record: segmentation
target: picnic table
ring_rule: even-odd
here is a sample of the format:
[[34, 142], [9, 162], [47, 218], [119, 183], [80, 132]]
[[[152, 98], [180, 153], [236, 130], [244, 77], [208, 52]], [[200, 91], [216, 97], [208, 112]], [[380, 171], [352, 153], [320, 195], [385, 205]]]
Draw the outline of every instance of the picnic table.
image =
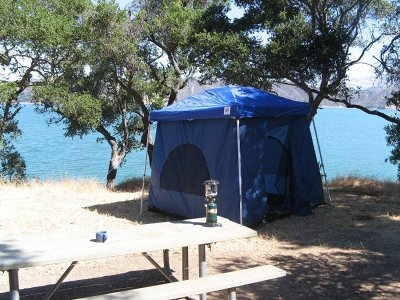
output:
[[[258, 232], [230, 221], [222, 217], [218, 217], [219, 227], [206, 227], [204, 218], [132, 226], [129, 230], [108, 231], [108, 240], [104, 243], [95, 242], [94, 237], [95, 233], [68, 236], [68, 234], [58, 237], [44, 237], [21, 240], [12, 240], [0, 241], [0, 271], [9, 271], [10, 299], [19, 299], [19, 280], [18, 269], [69, 262], [71, 264], [45, 298], [49, 299], [74, 267], [78, 261], [91, 260], [102, 258], [135, 254], [143, 254], [164, 276], [167, 280], [173, 282], [178, 280], [173, 277], [169, 267], [169, 249], [182, 248], [182, 279], [187, 280], [189, 276], [188, 251], [188, 246], [198, 246], [199, 264], [199, 277], [207, 276], [205, 248], [207, 244], [256, 236]], [[148, 253], [154, 251], [163, 251], [164, 267], [160, 266]]]

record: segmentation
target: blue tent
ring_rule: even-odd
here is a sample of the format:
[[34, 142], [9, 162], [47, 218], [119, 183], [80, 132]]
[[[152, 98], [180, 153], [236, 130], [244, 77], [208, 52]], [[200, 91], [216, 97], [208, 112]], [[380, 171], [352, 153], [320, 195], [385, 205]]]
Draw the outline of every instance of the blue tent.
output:
[[203, 181], [214, 178], [220, 182], [217, 200], [219, 215], [248, 226], [256, 225], [267, 215], [273, 213], [295, 213], [301, 215], [310, 214], [312, 207], [323, 203], [324, 199], [321, 179], [307, 119], [310, 112], [310, 104], [290, 100], [250, 87], [229, 86], [206, 90], [196, 95], [185, 98], [170, 106], [151, 112], [151, 120], [158, 122], [151, 169], [152, 169], [149, 197], [149, 209], [161, 211], [187, 218], [201, 217], [205, 216], [205, 203]]

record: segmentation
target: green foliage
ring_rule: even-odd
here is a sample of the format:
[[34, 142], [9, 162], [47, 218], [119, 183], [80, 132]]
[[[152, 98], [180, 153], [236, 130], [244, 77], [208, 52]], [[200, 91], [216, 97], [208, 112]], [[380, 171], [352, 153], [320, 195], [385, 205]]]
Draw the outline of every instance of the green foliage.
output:
[[92, 131], [99, 126], [102, 117], [101, 106], [101, 102], [89, 94], [85, 94], [71, 93], [66, 87], [50, 86], [46, 87], [39, 87], [35, 88], [33, 98], [40, 103], [37, 107], [37, 111], [42, 113], [49, 112], [56, 112], [58, 116], [54, 115], [47, 121], [50, 123], [58, 123], [63, 122], [66, 126], [65, 130], [65, 135], [71, 137], [77, 135], [82, 136]]
[[[353, 47], [360, 47], [363, 54], [369, 50], [371, 46], [378, 41], [382, 32], [383, 18], [389, 12], [390, 4], [387, 0], [359, 0], [345, 1], [341, 0], [323, 1], [308, 0], [304, 1], [294, 0], [235, 0], [236, 4], [244, 9], [244, 16], [233, 22], [230, 29], [240, 35], [244, 35], [254, 43], [247, 43], [249, 55], [247, 61], [242, 61], [242, 65], [249, 68], [248, 73], [254, 72], [264, 78], [264, 82], [273, 81], [295, 85], [307, 93], [315, 113], [322, 99], [336, 96], [345, 87], [348, 69], [358, 62], [359, 58], [352, 60], [351, 54]], [[245, 75], [241, 77], [236, 75], [236, 69], [232, 72], [229, 67], [231, 63], [236, 64], [235, 60], [225, 63], [225, 77], [235, 83], [242, 84], [246, 79]], [[266, 37], [263, 44], [256, 38], [255, 33], [261, 33]], [[257, 80], [254, 85], [258, 86], [263, 80]]]
[[400, 181], [400, 119], [398, 115], [400, 108], [400, 93], [399, 89], [400, 83], [400, 20], [400, 1], [392, 1], [393, 6], [389, 10], [390, 14], [385, 25], [385, 32], [387, 36], [386, 41], [381, 50], [380, 57], [380, 69], [378, 70], [378, 74], [385, 77], [387, 83], [393, 85], [397, 90], [393, 91], [391, 97], [388, 98], [387, 105], [396, 108], [396, 113], [395, 118], [398, 122], [393, 122], [385, 127], [387, 144], [392, 147], [391, 154], [387, 160], [393, 164], [398, 166], [398, 178]]
[[[168, 55], [170, 66], [175, 67], [174, 62], [179, 62], [179, 68], [173, 68], [169, 78], [175, 77], [176, 86], [182, 88], [188, 78], [195, 77], [203, 83], [221, 80], [227, 83], [240, 83], [246, 85], [254, 85], [269, 88], [270, 84], [265, 78], [267, 74], [264, 68], [255, 68], [263, 54], [260, 42], [236, 31], [227, 14], [230, 5], [230, 1], [209, 1], [206, 5], [204, 0], [188, 6], [188, 1], [163, 1], [163, 11], [151, 17], [156, 18], [155, 27], [151, 21], [147, 27], [150, 41], [157, 45]], [[157, 34], [158, 31], [168, 32], [168, 34]], [[173, 9], [175, 13], [169, 13], [167, 9]]]
[[380, 57], [381, 66], [379, 74], [384, 76], [388, 83], [397, 85], [398, 87], [400, 84], [400, 2], [397, 1], [393, 10], [390, 16], [385, 24], [385, 32], [387, 36], [384, 44], [381, 50]]
[[4, 145], [4, 140], [0, 142], [0, 180], [18, 181], [23, 180], [26, 176], [26, 166], [24, 161], [20, 154], [16, 151], [14, 146], [10, 144], [6, 143]]
[[[80, 39], [68, 49], [72, 61], [68, 64], [64, 64], [60, 69], [61, 73], [56, 80], [57, 84], [35, 89], [34, 97], [38, 104], [43, 105], [38, 107], [38, 111], [45, 112], [54, 111], [60, 116], [49, 119], [49, 123], [62, 122], [66, 125], [66, 136], [83, 135], [96, 130], [100, 127], [111, 129], [116, 136], [123, 136], [123, 130], [121, 130], [121, 111], [124, 109], [131, 113], [139, 110], [132, 98], [128, 99], [127, 91], [119, 85], [128, 78], [124, 77], [130, 68], [140, 68], [140, 62], [136, 59], [137, 48], [135, 37], [130, 35], [130, 22], [125, 11], [121, 11], [114, 3], [100, 2], [82, 18], [80, 27], [78, 32]], [[134, 117], [129, 117], [131, 129], [137, 121]]]
[[[152, 11], [149, 19], [147, 21], [145, 26], [147, 34], [153, 37], [158, 42], [165, 46], [170, 52], [179, 51], [181, 46], [187, 46], [190, 39], [194, 33], [194, 25], [201, 13], [201, 9], [194, 9], [188, 6], [183, 5], [183, 1], [179, 0], [172, 0], [170, 1], [160, 1], [161, 5], [160, 9], [157, 11]], [[148, 13], [146, 17], [149, 17]]]
[[[227, 83], [256, 86], [266, 90], [270, 89], [272, 81], [290, 82], [305, 90], [316, 109], [323, 97], [333, 95], [344, 88], [347, 69], [357, 61], [350, 61], [350, 47], [360, 46], [367, 50], [377, 39], [374, 18], [384, 17], [393, 9], [386, 0], [321, 1], [277, 0], [236, 0], [235, 3], [245, 9], [245, 16], [233, 22], [227, 17], [230, 1], [224, 0], [205, 1], [201, 0], [132, 0], [131, 11], [121, 10], [114, 1], [65, 0], [0, 0], [0, 19], [3, 25], [0, 29], [0, 60], [2, 67], [17, 79], [4, 75], [0, 87], [0, 136], [4, 154], [16, 169], [24, 167], [11, 142], [21, 134], [15, 118], [19, 110], [18, 96], [28, 87], [34, 86], [34, 97], [41, 112], [57, 112], [49, 119], [50, 123], [64, 123], [66, 136], [81, 136], [97, 130], [112, 147], [111, 167], [116, 170], [128, 152], [142, 146], [146, 140], [150, 111], [176, 101], [179, 90], [186, 86], [187, 81], [197, 76], [204, 82], [220, 79]], [[253, 34], [260, 32], [266, 34], [268, 40], [262, 41]], [[24, 173], [3, 171], [11, 176]], [[388, 59], [388, 65], [395, 65], [396, 61]], [[387, 30], [399, 27], [387, 25]], [[392, 53], [389, 46], [387, 53]]]
[[18, 126], [18, 122], [15, 117], [21, 108], [19, 103], [15, 101], [17, 88], [15, 83], [0, 83], [0, 162], [1, 160], [0, 169], [0, 178], [12, 181], [23, 179], [25, 176], [25, 171], [26, 167], [23, 159], [12, 144], [22, 133]]
[[188, 80], [193, 77], [195, 69], [189, 58], [193, 50], [193, 39], [196, 33], [196, 25], [200, 20], [203, 9], [199, 2], [201, 1], [186, 1], [178, 0], [168, 1], [148, 1], [145, 5], [141, 6], [139, 11], [135, 16], [134, 21], [137, 26], [141, 26], [142, 30], [142, 36], [140, 41], [141, 57], [151, 70], [150, 79], [155, 81], [164, 89], [159, 91], [168, 97], [168, 104], [172, 104], [176, 99], [178, 91], [185, 86]]
[[260, 43], [246, 37], [237, 35], [233, 33], [205, 32], [201, 32], [196, 35], [196, 50], [190, 58], [194, 61], [200, 73], [201, 82], [206, 83], [216, 79], [221, 80], [226, 84], [238, 84], [246, 86], [255, 86], [268, 91], [271, 87], [271, 83], [269, 79], [272, 76], [267, 68], [262, 67], [262, 63], [264, 55], [262, 47]]
[[49, 119], [49, 123], [57, 123], [62, 122], [65, 126], [65, 135], [72, 137], [76, 135], [82, 136], [95, 130], [103, 136], [97, 141], [106, 141], [110, 146], [111, 157], [107, 179], [107, 185], [111, 188], [117, 172], [117, 168], [124, 162], [126, 154], [135, 149], [143, 147], [141, 134], [145, 132], [148, 124], [149, 110], [153, 107], [159, 108], [163, 103], [165, 96], [165, 91], [158, 79], [164, 77], [158, 68], [151, 69], [147, 60], [152, 53], [143, 51], [143, 42], [144, 26], [138, 22], [137, 18], [131, 18], [128, 12], [120, 9], [114, 2], [100, 1], [85, 12], [82, 16], [78, 27], [75, 31], [75, 37], [66, 48], [60, 49], [60, 56], [67, 58], [52, 75], [54, 79], [47, 87], [34, 88], [34, 98], [38, 105], [38, 110], [42, 112], [55, 112], [56, 116]]
[[13, 99], [15, 96], [15, 91], [16, 89], [14, 83], [0, 83], [0, 139], [4, 139], [12, 141], [17, 139], [22, 133], [18, 126], [18, 122], [13, 116], [19, 112], [20, 108], [20, 103], [13, 101], [9, 101], [9, 99]]
[[[400, 124], [393, 123], [385, 127], [387, 145], [392, 147], [391, 154], [388, 160], [393, 164], [398, 166], [398, 180], [400, 180]], [[387, 104], [394, 106], [398, 113], [400, 110], [400, 91], [392, 92], [392, 97], [388, 99]], [[397, 118], [400, 123], [400, 119], [397, 115]]]
[[[24, 179], [26, 175], [26, 166], [24, 161], [20, 154], [16, 150], [12, 143], [21, 133], [17, 126], [17, 120], [12, 121], [7, 123], [4, 129], [4, 133], [2, 137], [0, 137], [0, 158], [1, 162], [0, 169], [0, 179], [6, 179], [11, 181]], [[0, 111], [3, 110], [1, 106]]]
[[0, 78], [0, 134], [1, 168], [2, 176], [11, 179], [21, 178], [25, 173], [25, 164], [22, 157], [15, 149], [13, 142], [21, 134], [16, 118], [21, 107], [19, 103], [19, 97], [25, 89], [34, 85], [39, 85], [46, 81], [52, 81], [60, 66], [68, 62], [69, 54], [66, 50], [70, 45], [72, 41], [77, 40], [76, 31], [81, 19], [81, 15], [91, 4], [90, 0], [73, 0], [69, 1], [55, 0], [22, 0], [16, 1], [0, 0], [0, 19], [3, 23], [0, 27], [0, 60], [2, 71]]
[[77, 22], [76, 15], [83, 12], [90, 2], [85, 0], [74, 0], [70, 1], [54, 0], [25, 0], [13, 1], [1, 0], [2, 4], [1, 12], [7, 16], [9, 20], [9, 26], [6, 26], [5, 31], [13, 34], [15, 39], [22, 41], [29, 47], [47, 47], [51, 48], [64, 46], [68, 40], [66, 37], [72, 36], [74, 32], [74, 26]]

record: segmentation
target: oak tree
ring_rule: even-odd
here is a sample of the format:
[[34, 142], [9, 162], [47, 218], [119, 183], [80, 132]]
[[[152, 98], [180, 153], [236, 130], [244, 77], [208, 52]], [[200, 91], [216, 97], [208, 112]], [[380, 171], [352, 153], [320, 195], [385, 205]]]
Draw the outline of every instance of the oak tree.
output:
[[381, 50], [379, 59], [380, 63], [378, 70], [378, 74], [386, 79], [386, 82], [394, 86], [394, 90], [391, 95], [387, 100], [387, 105], [393, 107], [396, 111], [394, 118], [396, 118], [398, 122], [397, 123], [393, 122], [385, 127], [387, 144], [392, 147], [391, 154], [388, 160], [392, 163], [398, 166], [398, 178], [400, 181], [400, 118], [399, 114], [400, 110], [400, 1], [393, 1], [394, 8], [393, 12], [389, 17], [385, 27], [388, 36]]
[[0, 155], [1, 159], [0, 176], [11, 180], [25, 178], [25, 163], [22, 157], [16, 150], [13, 143], [22, 133], [18, 126], [17, 116], [21, 108], [21, 95], [35, 85], [40, 85], [51, 74], [55, 72], [56, 67], [62, 58], [58, 55], [72, 37], [81, 13], [90, 2], [89, 0], [74, 0], [65, 2], [61, 0], [24, 0], [16, 1], [0, 0], [0, 19], [2, 23], [0, 30], [0, 62], [1, 66], [0, 81]]

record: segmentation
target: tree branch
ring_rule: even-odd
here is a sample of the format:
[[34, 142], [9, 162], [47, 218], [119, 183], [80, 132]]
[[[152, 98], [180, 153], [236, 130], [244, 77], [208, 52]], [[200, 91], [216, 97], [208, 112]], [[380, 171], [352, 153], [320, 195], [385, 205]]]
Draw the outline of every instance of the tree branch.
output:
[[103, 135], [105, 139], [106, 139], [110, 146], [115, 147], [117, 142], [116, 141], [115, 137], [112, 136], [102, 124], [100, 124], [96, 129], [96, 131]]
[[390, 122], [395, 124], [400, 125], [400, 119], [395, 117], [390, 116], [386, 114], [376, 110], [372, 110], [360, 105], [350, 103], [349, 101], [342, 99], [338, 99], [330, 97], [326, 97], [325, 99], [336, 103], [340, 103], [344, 104], [347, 108], [355, 108], [360, 110], [368, 114], [378, 116]]
[[158, 47], [164, 51], [167, 55], [169, 59], [169, 60], [173, 67], [175, 72], [179, 77], [182, 73], [181, 69], [180, 69], [178, 61], [177, 61], [172, 52], [159, 42], [155, 39], [154, 35], [151, 35], [150, 40], [152, 42]]
[[129, 132], [126, 115], [127, 115], [127, 106], [126, 99], [124, 96], [123, 103], [123, 107], [121, 113], [122, 122], [123, 134], [124, 137], [122, 142], [121, 145], [119, 156], [121, 163], [124, 158], [125, 158], [127, 146], [128, 146]]
[[363, 57], [368, 50], [384, 36], [384, 34], [380, 34], [377, 38], [373, 39], [366, 47], [364, 47], [359, 57], [356, 59], [346, 64], [346, 68], [348, 68], [353, 65], [359, 62]]

